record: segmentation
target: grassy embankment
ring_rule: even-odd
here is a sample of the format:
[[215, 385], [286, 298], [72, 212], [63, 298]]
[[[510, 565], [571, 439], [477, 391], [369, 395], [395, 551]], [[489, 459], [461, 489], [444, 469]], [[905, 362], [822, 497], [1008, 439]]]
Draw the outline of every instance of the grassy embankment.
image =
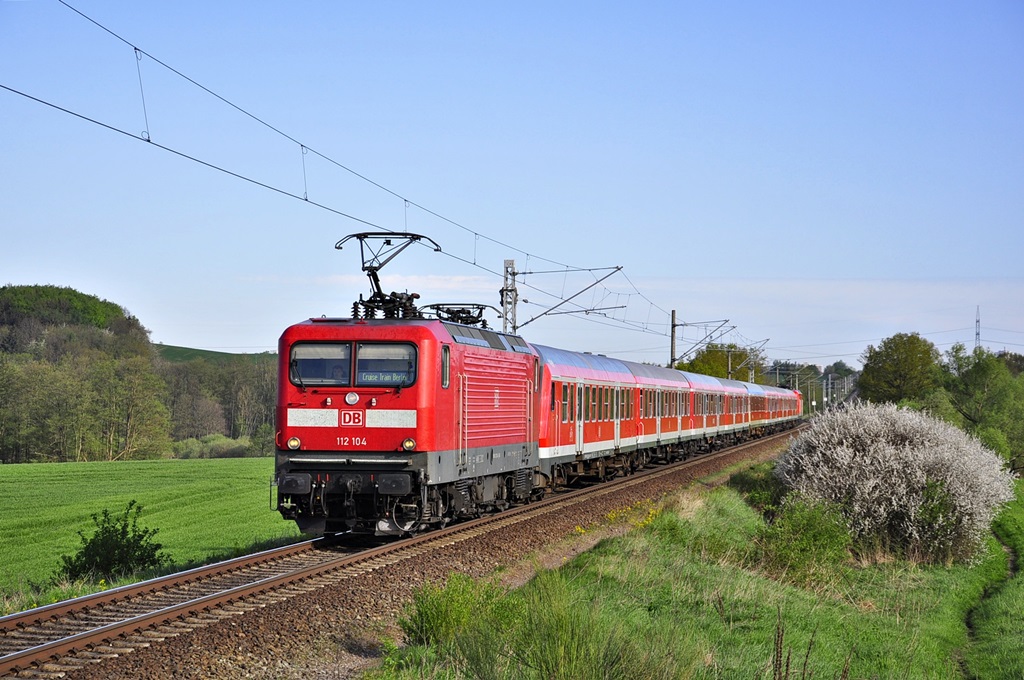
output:
[[122, 513], [130, 500], [137, 500], [143, 509], [138, 525], [159, 530], [154, 540], [161, 544], [177, 568], [249, 552], [256, 547], [293, 540], [299, 535], [294, 523], [286, 522], [270, 508], [269, 482], [273, 474], [273, 458], [247, 458], [243, 459], [219, 459], [8, 465], [0, 465], [0, 493], [5, 507], [0, 516], [0, 544], [4, 549], [0, 562], [0, 615], [96, 590], [88, 584], [65, 584], [57, 588], [48, 583], [60, 564], [60, 554], [74, 554], [81, 545], [78, 530], [90, 536], [96, 528], [90, 516], [108, 509], [114, 516]]
[[970, 615], [969, 622], [972, 628], [974, 643], [968, 652], [969, 667], [977, 678], [1024, 677], [1024, 579], [1019, 574], [1020, 560], [1024, 559], [1024, 478], [1016, 481], [1016, 502], [1004, 510], [997, 518], [993, 527], [995, 535], [1011, 550], [1016, 561], [1015, 568], [1018, 572], [1016, 577], [994, 588], [990, 595]]
[[[631, 520], [636, 528], [623, 537], [607, 540], [555, 571], [543, 572], [524, 588], [507, 593], [493, 585], [456, 577], [446, 587], [421, 591], [403, 626], [411, 644], [401, 649], [391, 646], [374, 678], [436, 677], [551, 678], [605, 677], [758, 678], [854, 677], [905, 678], [1024, 678], [1020, 609], [1024, 599], [1020, 578], [1003, 585], [1009, 560], [999, 544], [991, 539], [975, 565], [946, 567], [891, 561], [868, 565], [850, 562], [841, 539], [826, 519], [807, 512], [770, 527], [734, 487], [688, 492], [667, 499], [661, 508], [636, 508]], [[1018, 484], [1018, 502], [1001, 517], [999, 535], [1019, 547], [1024, 540], [1024, 487]], [[998, 596], [983, 601], [983, 594], [995, 588]], [[748, 477], [742, 488], [754, 488]]]

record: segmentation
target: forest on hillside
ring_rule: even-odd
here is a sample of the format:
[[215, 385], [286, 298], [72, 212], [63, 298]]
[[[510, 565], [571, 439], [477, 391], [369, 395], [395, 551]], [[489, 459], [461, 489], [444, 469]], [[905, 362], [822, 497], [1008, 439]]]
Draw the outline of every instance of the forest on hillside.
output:
[[152, 344], [142, 322], [117, 304], [67, 288], [52, 286], [0, 286], [0, 463], [118, 460], [163, 457], [269, 455], [273, 450], [276, 354], [234, 355], [212, 353], [186, 360], [175, 360], [160, 346]]

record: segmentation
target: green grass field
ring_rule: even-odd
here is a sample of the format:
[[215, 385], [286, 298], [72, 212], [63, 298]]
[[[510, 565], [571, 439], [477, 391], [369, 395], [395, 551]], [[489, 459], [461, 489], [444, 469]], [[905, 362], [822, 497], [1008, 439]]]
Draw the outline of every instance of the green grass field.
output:
[[108, 508], [113, 516], [122, 513], [130, 500], [137, 500], [143, 509], [138, 525], [159, 530], [154, 540], [161, 543], [175, 565], [187, 565], [237, 553], [254, 545], [299, 536], [295, 526], [270, 509], [270, 480], [273, 474], [273, 458], [245, 458], [45, 464], [0, 465], [0, 496], [4, 505], [0, 518], [0, 592], [6, 602], [14, 594], [26, 592], [31, 584], [46, 584], [60, 564], [60, 554], [74, 554], [81, 545], [78, 530], [90, 536], [95, 528], [91, 516]]

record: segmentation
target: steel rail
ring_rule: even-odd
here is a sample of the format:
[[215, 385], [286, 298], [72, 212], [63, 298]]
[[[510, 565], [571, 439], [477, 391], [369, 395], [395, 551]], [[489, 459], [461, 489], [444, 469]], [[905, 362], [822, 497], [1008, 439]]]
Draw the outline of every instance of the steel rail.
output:
[[6, 632], [36, 624], [84, 609], [125, 600], [135, 596], [157, 592], [170, 586], [181, 585], [237, 570], [269, 562], [315, 548], [323, 539], [317, 538], [191, 569], [137, 583], [103, 591], [0, 617], [0, 631]]

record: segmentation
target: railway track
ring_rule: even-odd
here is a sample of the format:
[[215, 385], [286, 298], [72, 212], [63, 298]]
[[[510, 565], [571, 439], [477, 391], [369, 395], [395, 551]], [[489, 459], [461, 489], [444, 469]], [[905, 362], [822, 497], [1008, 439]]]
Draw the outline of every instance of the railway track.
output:
[[721, 457], [735, 458], [750, 446], [759, 446], [790, 435], [791, 431], [678, 463], [649, 469], [599, 485], [552, 495], [544, 500], [418, 536], [367, 549], [343, 545], [320, 539], [260, 553], [0, 618], [0, 677], [60, 677], [88, 665], [104, 661], [252, 610], [295, 597], [391, 565], [537, 517], [687, 470], [699, 475], [702, 467], [714, 465]]

